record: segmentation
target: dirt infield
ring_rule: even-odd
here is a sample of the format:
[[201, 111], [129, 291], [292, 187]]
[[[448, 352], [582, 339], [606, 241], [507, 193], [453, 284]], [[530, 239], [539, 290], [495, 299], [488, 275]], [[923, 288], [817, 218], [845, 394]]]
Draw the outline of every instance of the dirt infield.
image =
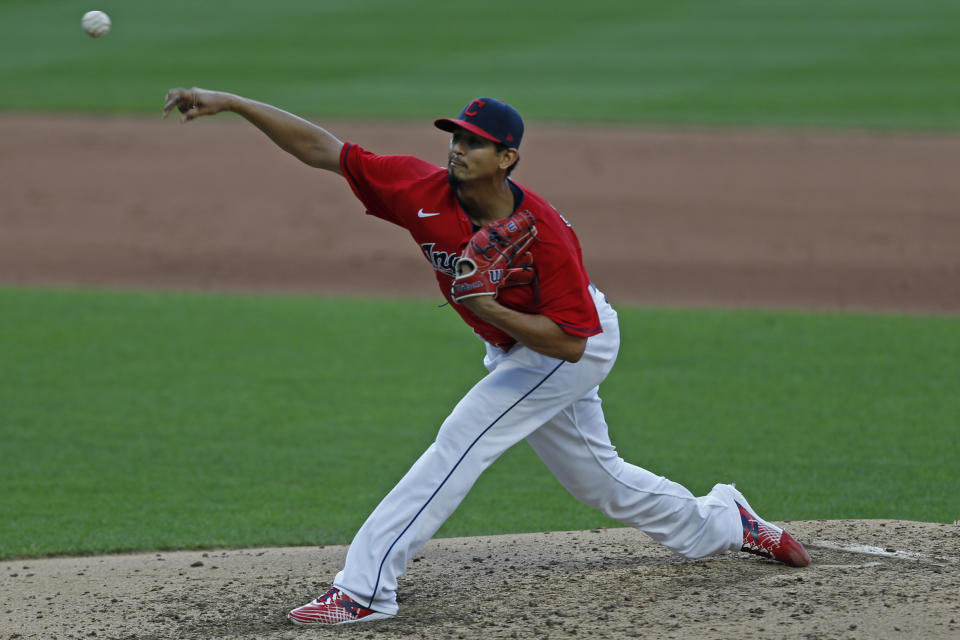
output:
[[400, 614], [391, 620], [326, 629], [296, 628], [282, 614], [326, 589], [345, 558], [346, 546], [141, 554], [74, 559], [43, 559], [0, 563], [0, 592], [4, 593], [0, 624], [4, 638], [269, 639], [322, 638], [433, 639], [536, 638], [904, 638], [960, 638], [960, 576], [958, 526], [879, 521], [793, 522], [789, 526], [807, 544], [815, 563], [799, 570], [743, 554], [726, 554], [699, 561], [684, 560], [631, 529], [617, 529], [432, 540], [417, 555], [399, 584]]
[[[530, 123], [516, 177], [550, 199], [578, 229], [590, 275], [615, 303], [946, 312], [960, 312], [960, 184], [955, 175], [960, 159], [960, 137], [752, 132], [713, 132], [543, 126]], [[185, 125], [159, 119], [51, 119], [9, 116], [0, 118], [2, 207], [0, 218], [0, 283], [45, 283], [411, 295], [439, 298], [428, 264], [404, 231], [366, 216], [341, 177], [308, 168], [275, 148], [267, 138], [232, 115]], [[447, 135], [425, 123], [375, 126], [335, 121], [326, 125], [340, 136], [382, 153], [409, 152], [439, 164], [444, 161]]]
[[[209, 551], [0, 562], [0, 640], [64, 638], [634, 638], [960, 638], [960, 526], [892, 521], [790, 522], [789, 527], [810, 549], [814, 564], [799, 571], [739, 553], [693, 562], [674, 556], [636, 532], [622, 529], [434, 540], [422, 549], [401, 581], [401, 615], [390, 621], [320, 630], [293, 628], [282, 615], [323, 591], [342, 561], [346, 547]], [[615, 303], [960, 313], [959, 137], [899, 135], [689, 131], [541, 126], [531, 122], [516, 178], [547, 196], [573, 223], [582, 239], [588, 271]], [[55, 118], [0, 116], [0, 285], [50, 285], [438, 296], [427, 264], [404, 231], [365, 216], [341, 178], [301, 166], [248, 126], [229, 116], [182, 126], [157, 119]], [[328, 122], [331, 131], [381, 153], [408, 152], [441, 163], [446, 136], [425, 125]]]

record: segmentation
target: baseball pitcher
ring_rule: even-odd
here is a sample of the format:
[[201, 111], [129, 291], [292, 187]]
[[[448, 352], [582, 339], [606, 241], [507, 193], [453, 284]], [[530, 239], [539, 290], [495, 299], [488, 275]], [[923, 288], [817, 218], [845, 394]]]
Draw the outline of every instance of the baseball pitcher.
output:
[[396, 584], [411, 558], [456, 509], [482, 472], [510, 447], [525, 439], [568, 491], [584, 503], [642, 532], [686, 558], [698, 558], [729, 550], [743, 550], [801, 568], [811, 561], [803, 546], [785, 531], [761, 519], [733, 485], [718, 484], [706, 495], [698, 498], [683, 486], [622, 460], [610, 441], [597, 389], [615, 363], [619, 346], [618, 315], [585, 271], [579, 241], [570, 223], [540, 195], [509, 178], [518, 161], [524, 127], [520, 114], [507, 103], [486, 96], [469, 101], [457, 117], [436, 119], [435, 126], [451, 134], [446, 164], [443, 168], [410, 156], [383, 156], [337, 138], [321, 127], [277, 108], [235, 95], [193, 88], [168, 91], [163, 116], [178, 108], [183, 122], [227, 110], [239, 114], [304, 163], [342, 175], [369, 214], [405, 228], [432, 267], [441, 292], [485, 345], [484, 364], [489, 373], [465, 394], [440, 427], [435, 440], [370, 515], [351, 542], [344, 566], [326, 593], [287, 615], [297, 625], [325, 625], [377, 620], [397, 615]]

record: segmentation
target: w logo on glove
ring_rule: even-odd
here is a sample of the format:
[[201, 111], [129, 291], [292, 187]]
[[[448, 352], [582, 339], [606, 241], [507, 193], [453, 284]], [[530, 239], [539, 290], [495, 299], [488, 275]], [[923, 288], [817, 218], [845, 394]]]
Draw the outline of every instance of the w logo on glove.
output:
[[533, 257], [528, 249], [538, 239], [534, 216], [525, 209], [480, 230], [474, 235], [456, 264], [457, 275], [451, 288], [451, 297], [455, 303], [470, 297], [485, 295], [496, 296], [499, 288], [534, 284], [536, 280]]

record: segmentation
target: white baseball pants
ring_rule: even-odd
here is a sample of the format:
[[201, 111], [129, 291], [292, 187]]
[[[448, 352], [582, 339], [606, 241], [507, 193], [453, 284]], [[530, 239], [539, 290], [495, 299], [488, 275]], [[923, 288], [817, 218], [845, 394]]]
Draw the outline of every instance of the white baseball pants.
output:
[[680, 485], [622, 460], [610, 441], [597, 388], [613, 367], [619, 347], [619, 329], [616, 313], [599, 291], [591, 287], [604, 332], [588, 339], [584, 356], [575, 364], [544, 356], [519, 344], [506, 353], [489, 346], [484, 363], [490, 372], [463, 397], [442, 425], [435, 440], [371, 514], [350, 544], [344, 568], [336, 575], [334, 585], [365, 606], [382, 613], [396, 614], [396, 583], [411, 558], [455, 510], [483, 471], [510, 447], [525, 438], [556, 477], [580, 501], [625, 524], [645, 532], [655, 540], [687, 558], [700, 558], [724, 550], [740, 549], [743, 527], [733, 501], [717, 486], [707, 495], [699, 498]]

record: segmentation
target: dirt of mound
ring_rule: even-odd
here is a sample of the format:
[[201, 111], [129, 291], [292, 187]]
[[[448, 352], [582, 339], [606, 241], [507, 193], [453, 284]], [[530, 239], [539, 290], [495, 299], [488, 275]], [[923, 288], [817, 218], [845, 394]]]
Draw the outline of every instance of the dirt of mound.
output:
[[[330, 629], [298, 629], [285, 622], [284, 612], [323, 591], [343, 560], [345, 547], [205, 551], [0, 562], [0, 640], [66, 638], [291, 638], [314, 637], [413, 638], [960, 638], [960, 526], [890, 521], [790, 522], [813, 556], [813, 565], [800, 570], [736, 553], [694, 562], [676, 557], [634, 531], [621, 529], [430, 541], [401, 580], [401, 614], [394, 620]], [[680, 131], [542, 126], [530, 125], [517, 178], [550, 198], [578, 229], [590, 274], [613, 300], [655, 305], [731, 306], [953, 313], [960, 311], [960, 183], [953, 174], [960, 163], [960, 137], [898, 135]], [[403, 231], [365, 216], [342, 179], [301, 166], [248, 126], [229, 116], [185, 126], [157, 119], [51, 118], [0, 116], [0, 187], [0, 285], [21, 284], [438, 296], [426, 263]], [[446, 137], [425, 125], [378, 125], [325, 122], [335, 133], [382, 153], [411, 153], [441, 163]]]
[[284, 613], [325, 590], [344, 559], [346, 547], [170, 552], [72, 559], [19, 560], [0, 563], [0, 639], [211, 639], [374, 638], [378, 639], [595, 638], [960, 638], [960, 526], [875, 520], [834, 522], [818, 521], [785, 524], [808, 545], [814, 563], [799, 570], [744, 554], [729, 553], [698, 561], [683, 560], [634, 530], [620, 529], [432, 540], [417, 554], [400, 584], [400, 615], [390, 620], [325, 629], [293, 627]]

